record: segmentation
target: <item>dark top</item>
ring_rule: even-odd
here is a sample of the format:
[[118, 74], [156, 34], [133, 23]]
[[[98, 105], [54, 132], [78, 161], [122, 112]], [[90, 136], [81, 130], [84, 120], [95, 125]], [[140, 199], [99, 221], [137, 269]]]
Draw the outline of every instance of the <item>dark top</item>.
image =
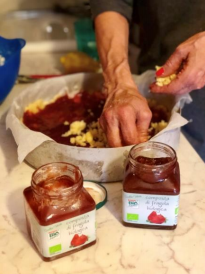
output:
[[[197, 33], [205, 30], [205, 0], [133, 0], [90, 0], [91, 4], [91, 9], [93, 17], [95, 17], [101, 13], [107, 11], [115, 11], [126, 17], [129, 22], [131, 27], [137, 23], [140, 25], [140, 46], [141, 50], [138, 62], [140, 73], [148, 69], [154, 69], [156, 65], [163, 65], [166, 60], [180, 43]], [[194, 91], [190, 94], [193, 99], [193, 103], [185, 107], [182, 113], [187, 119], [191, 119], [194, 121], [183, 127], [183, 131], [186, 136], [200, 155], [205, 161], [205, 87], [201, 91]], [[134, 32], [131, 30], [131, 42], [136, 41], [133, 36]]]
[[131, 24], [138, 22], [140, 27], [140, 45], [141, 51], [139, 59], [139, 72], [142, 72], [148, 69], [154, 69], [156, 65], [162, 65], [178, 45], [193, 35], [204, 30], [205, 30], [205, 0], [170, 0], [172, 1], [163, 0], [91, 0], [91, 10], [94, 17], [103, 12], [108, 11], [115, 11], [126, 17]]

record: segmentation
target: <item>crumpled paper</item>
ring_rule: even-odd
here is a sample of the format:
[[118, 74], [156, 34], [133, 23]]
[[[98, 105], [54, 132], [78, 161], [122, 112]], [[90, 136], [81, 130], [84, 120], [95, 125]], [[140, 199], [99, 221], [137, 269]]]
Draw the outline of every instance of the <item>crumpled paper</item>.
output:
[[[44, 80], [31, 85], [23, 91], [13, 102], [8, 113], [6, 120], [6, 126], [11, 129], [13, 135], [18, 146], [18, 159], [21, 163], [25, 158], [32, 166], [37, 167], [52, 161], [66, 161], [78, 165], [81, 169], [85, 179], [89, 180], [104, 181], [116, 181], [122, 179], [124, 157], [132, 146], [128, 146], [120, 148], [85, 148], [73, 147], [59, 144], [44, 134], [30, 130], [21, 121], [25, 107], [38, 99], [42, 99], [45, 101], [49, 101], [58, 94], [63, 95], [67, 94], [72, 97], [81, 90], [101, 90], [103, 79], [101, 74], [89, 74], [82, 73]], [[148, 71], [141, 75], [133, 77], [141, 93], [147, 98], [155, 98], [158, 103], [166, 105], [171, 111], [171, 117], [167, 127], [152, 138], [151, 141], [157, 141], [166, 143], [176, 149], [179, 142], [180, 127], [186, 124], [188, 121], [180, 115], [180, 110], [186, 103], [190, 103], [191, 99], [189, 95], [176, 96], [176, 97], [165, 95], [155, 95], [149, 92], [149, 85], [154, 81], [155, 71]]]

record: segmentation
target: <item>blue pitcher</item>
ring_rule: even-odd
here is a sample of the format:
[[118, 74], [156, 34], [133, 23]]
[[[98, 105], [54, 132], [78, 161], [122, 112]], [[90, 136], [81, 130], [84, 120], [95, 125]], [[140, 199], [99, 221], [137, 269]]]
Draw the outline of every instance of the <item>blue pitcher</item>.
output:
[[21, 39], [6, 39], [0, 36], [0, 55], [5, 58], [5, 61], [3, 65], [0, 65], [0, 104], [8, 94], [14, 85], [18, 75], [20, 64], [21, 53], [21, 49], [25, 46], [25, 40]]

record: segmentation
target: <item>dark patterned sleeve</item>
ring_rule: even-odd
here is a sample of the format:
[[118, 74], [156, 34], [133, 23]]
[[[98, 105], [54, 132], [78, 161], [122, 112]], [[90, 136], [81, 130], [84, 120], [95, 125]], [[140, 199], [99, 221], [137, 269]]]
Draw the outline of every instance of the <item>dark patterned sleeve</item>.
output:
[[92, 16], [93, 19], [100, 14], [104, 12], [111, 11], [113, 11], [119, 13], [126, 18], [127, 18], [128, 21], [130, 21], [132, 17], [132, 10], [133, 0], [90, 0], [90, 1]]

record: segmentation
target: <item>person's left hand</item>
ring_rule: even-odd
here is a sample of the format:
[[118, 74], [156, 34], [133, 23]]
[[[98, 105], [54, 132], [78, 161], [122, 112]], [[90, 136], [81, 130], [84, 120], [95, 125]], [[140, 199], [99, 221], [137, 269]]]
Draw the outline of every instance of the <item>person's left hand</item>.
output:
[[165, 77], [175, 73], [178, 75], [170, 84], [160, 87], [153, 83], [150, 87], [151, 91], [155, 93], [183, 94], [190, 92], [190, 91], [202, 88], [205, 84], [205, 32], [201, 32], [193, 36], [178, 46], [174, 52], [164, 65], [160, 70], [158, 76], [160, 72], [160, 77]]

